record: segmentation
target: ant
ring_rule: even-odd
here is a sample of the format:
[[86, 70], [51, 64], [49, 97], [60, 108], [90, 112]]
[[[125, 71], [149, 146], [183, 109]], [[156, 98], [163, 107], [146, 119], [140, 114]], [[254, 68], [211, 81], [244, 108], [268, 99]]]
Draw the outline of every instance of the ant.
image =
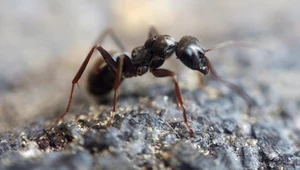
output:
[[105, 30], [100, 36], [98, 40], [101, 44], [106, 36], [110, 35], [117, 45], [122, 50], [123, 54], [117, 56], [116, 60], [100, 45], [94, 45], [89, 52], [72, 81], [72, 86], [66, 111], [57, 118], [52, 127], [64, 118], [65, 115], [69, 112], [75, 87], [82, 75], [94, 51], [97, 50], [100, 52], [106, 63], [97, 62], [88, 78], [88, 89], [93, 95], [102, 96], [114, 90], [112, 115], [107, 126], [111, 126], [116, 111], [117, 97], [117, 93], [119, 86], [124, 78], [134, 77], [143, 75], [148, 71], [156, 77], [170, 77], [173, 79], [178, 106], [182, 109], [184, 122], [191, 136], [196, 135], [188, 123], [186, 109], [175, 73], [167, 69], [160, 68], [166, 60], [175, 53], [177, 57], [184, 65], [193, 70], [196, 70], [205, 75], [210, 72], [213, 78], [221, 82], [236, 92], [241, 97], [246, 101], [249, 110], [255, 102], [239, 87], [219, 77], [216, 73], [211, 63], [204, 53], [233, 44], [238, 45], [247, 46], [247, 44], [239, 42], [233, 41], [224, 42], [210, 48], [206, 49], [201, 45], [197, 38], [188, 35], [184, 36], [177, 42], [174, 38], [169, 35], [160, 35], [154, 27], [151, 27], [147, 39], [144, 44], [133, 49], [131, 54], [131, 58], [125, 54], [125, 47], [113, 31], [112, 29]]

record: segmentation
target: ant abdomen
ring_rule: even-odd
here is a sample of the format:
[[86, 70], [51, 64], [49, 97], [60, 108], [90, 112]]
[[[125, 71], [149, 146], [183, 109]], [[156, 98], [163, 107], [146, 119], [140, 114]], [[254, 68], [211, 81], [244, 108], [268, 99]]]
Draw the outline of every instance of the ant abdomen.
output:
[[[103, 97], [110, 93], [113, 90], [114, 86], [115, 76], [116, 76], [115, 72], [111, 71], [109, 67], [105, 61], [101, 58], [97, 60], [88, 75], [87, 89], [89, 93], [98, 98], [103, 96]], [[123, 79], [122, 78], [120, 83], [121, 83]]]

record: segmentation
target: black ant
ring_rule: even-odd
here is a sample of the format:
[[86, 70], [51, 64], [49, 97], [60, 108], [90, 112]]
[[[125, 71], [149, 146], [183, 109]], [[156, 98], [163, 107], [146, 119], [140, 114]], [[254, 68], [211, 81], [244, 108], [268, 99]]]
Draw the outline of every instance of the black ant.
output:
[[[124, 53], [120, 55], [114, 60], [110, 53], [105, 50], [101, 45], [94, 45], [89, 52], [74, 78], [73, 78], [71, 91], [68, 104], [65, 112], [58, 117], [54, 123], [54, 125], [63, 119], [65, 115], [69, 112], [72, 100], [75, 84], [77, 84], [85, 69], [94, 51], [98, 49], [107, 64], [100, 66], [101, 62], [98, 63], [90, 74], [88, 80], [88, 88], [91, 93], [95, 95], [101, 96], [113, 90], [114, 91], [112, 115], [109, 122], [109, 126], [111, 126], [116, 111], [117, 97], [117, 92], [120, 84], [124, 78], [134, 77], [143, 75], [149, 71], [156, 77], [171, 77], [174, 82], [176, 97], [178, 106], [182, 108], [184, 122], [189, 131], [190, 135], [194, 137], [194, 132], [188, 123], [186, 110], [176, 76], [171, 70], [160, 68], [166, 60], [174, 53], [183, 64], [193, 70], [196, 70], [205, 75], [210, 72], [213, 78], [223, 83], [233, 90], [246, 101], [249, 110], [254, 103], [254, 102], [242, 89], [235, 85], [220, 78], [216, 73], [210, 61], [205, 55], [206, 52], [233, 44], [248, 46], [247, 44], [233, 41], [224, 42], [208, 49], [205, 49], [195, 37], [187, 35], [181, 38], [179, 42], [176, 42], [174, 38], [169, 35], [159, 35], [157, 31], [154, 27], [150, 27], [149, 35], [144, 45], [137, 47], [132, 50], [131, 58]], [[123, 52], [126, 51], [124, 46], [119, 39], [111, 29], [108, 29], [101, 34], [98, 42], [102, 42], [107, 35], [109, 34]]]

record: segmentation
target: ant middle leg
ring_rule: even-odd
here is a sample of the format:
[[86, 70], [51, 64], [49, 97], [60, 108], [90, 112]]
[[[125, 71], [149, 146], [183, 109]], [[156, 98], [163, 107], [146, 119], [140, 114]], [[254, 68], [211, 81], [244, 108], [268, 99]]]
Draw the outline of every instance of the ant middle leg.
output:
[[109, 121], [108, 126], [110, 127], [112, 124], [115, 114], [116, 110], [117, 96], [119, 86], [121, 81], [122, 75], [122, 71], [124, 59], [124, 56], [122, 56], [117, 58], [117, 71], [116, 71], [113, 90], [114, 90], [113, 101], [113, 105], [112, 114]]
[[[133, 64], [131, 60], [127, 55], [123, 54], [118, 57], [117, 58], [115, 64], [113, 64], [110, 61], [112, 58], [110, 54], [103, 48], [100, 45], [97, 49], [101, 54], [103, 56], [107, 63], [111, 68], [112, 71], [115, 72], [115, 76], [113, 88], [114, 93], [113, 98], [113, 106], [112, 113], [108, 126], [111, 126], [113, 121], [116, 110], [117, 100], [117, 95], [120, 83], [121, 83], [123, 75], [125, 77], [130, 77], [135, 76], [137, 71]], [[111, 67], [110, 64], [112, 64]]]
[[175, 90], [177, 101], [178, 106], [182, 108], [183, 112], [183, 114], [184, 122], [189, 131], [190, 135], [193, 137], [195, 134], [191, 127], [190, 126], [187, 119], [187, 115], [186, 110], [182, 97], [178, 82], [177, 83], [177, 79], [175, 73], [169, 70], [165, 69], [154, 69], [150, 71], [152, 72], [152, 74], [156, 77], [171, 77], [173, 78]]

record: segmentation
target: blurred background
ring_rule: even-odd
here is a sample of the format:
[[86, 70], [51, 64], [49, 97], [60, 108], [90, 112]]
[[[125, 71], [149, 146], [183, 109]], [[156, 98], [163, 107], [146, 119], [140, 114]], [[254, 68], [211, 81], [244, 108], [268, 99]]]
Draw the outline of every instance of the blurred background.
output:
[[[267, 1], [251, 0], [214, 1], [200, 0], [183, 1], [177, 0], [154, 0], [150, 1], [116, 0], [107, 1], [91, 0], [82, 1], [78, 0], [69, 1], [53, 0], [49, 1], [37, 0], [18, 1], [14, 0], [2, 0], [0, 10], [0, 132], [44, 117], [53, 118], [64, 110], [66, 106], [72, 79], [87, 53], [94, 44], [100, 33], [107, 27], [112, 27], [123, 41], [130, 52], [133, 47], [142, 45], [146, 40], [149, 28], [153, 24], [161, 34], [168, 34], [178, 40], [184, 35], [195, 35], [206, 48], [224, 41], [232, 40], [243, 41], [260, 44], [266, 50], [254, 49], [249, 49], [233, 46], [211, 52], [207, 54], [211, 59], [220, 75], [233, 80], [240, 75], [249, 76], [249, 82], [254, 79], [264, 83], [270, 84], [280, 97], [288, 101], [300, 103], [300, 82], [299, 77], [300, 61], [299, 57], [300, 33], [300, 2], [295, 0], [286, 1], [282, 0]], [[180, 63], [174, 61], [176, 68], [169, 68], [178, 74], [183, 87], [194, 83], [186, 74], [191, 72]], [[110, 39], [103, 44], [106, 49], [117, 49]], [[76, 91], [75, 95], [85, 94], [83, 88]], [[80, 84], [84, 85], [84, 77]], [[143, 82], [147, 80], [150, 76], [143, 79]]]

